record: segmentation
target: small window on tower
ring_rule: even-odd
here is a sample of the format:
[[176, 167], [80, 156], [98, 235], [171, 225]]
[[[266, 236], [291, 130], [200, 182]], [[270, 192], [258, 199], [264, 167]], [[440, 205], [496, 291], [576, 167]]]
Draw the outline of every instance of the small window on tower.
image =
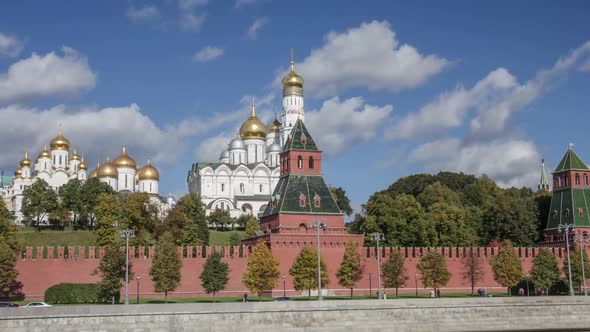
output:
[[584, 174], [584, 183], [587, 187], [589, 183], [588, 180], [588, 175], [586, 174]]
[[571, 217], [570, 216], [570, 210], [568, 209], [566, 209], [564, 213], [564, 216], [567, 218]]
[[224, 184], [221, 184], [221, 192], [225, 191], [224, 190]]
[[309, 168], [312, 169], [314, 168], [314, 160], [312, 156], [310, 156], [309, 159]]
[[581, 217], [583, 217], [583, 208], [578, 208], [578, 215]]
[[241, 183], [240, 186], [240, 192], [243, 193], [244, 193], [244, 191], [245, 187], [243, 183]]
[[305, 134], [303, 132], [300, 138], [301, 144], [305, 145], [307, 142], [307, 138]]
[[303, 168], [303, 158], [300, 156], [298, 156], [298, 168], [301, 169]]
[[558, 214], [557, 210], [554, 210], [552, 216], [554, 220], [556, 220], [558, 216]]
[[316, 193], [314, 197], [314, 207], [319, 208], [321, 203], [321, 199], [319, 195]]
[[580, 185], [580, 177], [578, 173], [576, 173], [575, 178], [575, 183], [576, 185]]
[[299, 203], [300, 207], [305, 207], [306, 205], [306, 197], [302, 192], [299, 197]]
[[259, 192], [262, 193], [263, 191], [263, 186], [261, 183], [259, 186]]

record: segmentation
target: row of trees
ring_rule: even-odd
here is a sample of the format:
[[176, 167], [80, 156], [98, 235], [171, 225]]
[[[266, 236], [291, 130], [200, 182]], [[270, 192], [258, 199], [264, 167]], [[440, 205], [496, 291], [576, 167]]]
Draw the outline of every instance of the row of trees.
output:
[[17, 280], [18, 274], [16, 267], [17, 260], [21, 249], [21, 245], [16, 237], [17, 230], [10, 213], [5, 206], [4, 202], [0, 199], [0, 300], [5, 300], [22, 299], [24, 296], [21, 291], [23, 285]]
[[[460, 173], [442, 172], [436, 175], [419, 174], [401, 178], [384, 191], [375, 193], [363, 207], [363, 214], [357, 214], [349, 228], [352, 233], [362, 234], [381, 233], [385, 234], [385, 244], [391, 246], [459, 246], [486, 245], [497, 241], [510, 240], [521, 247], [533, 245], [542, 239], [542, 232], [545, 227], [551, 198], [551, 194], [544, 192], [535, 193], [528, 188], [519, 188], [502, 189], [486, 176], [478, 178]], [[374, 245], [368, 238], [366, 245]]]

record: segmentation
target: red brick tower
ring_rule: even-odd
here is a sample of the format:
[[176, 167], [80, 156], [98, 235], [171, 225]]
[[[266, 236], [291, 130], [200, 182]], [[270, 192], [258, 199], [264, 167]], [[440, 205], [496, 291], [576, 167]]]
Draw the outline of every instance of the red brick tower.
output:
[[290, 134], [280, 155], [281, 170], [281, 177], [260, 220], [260, 233], [254, 238], [244, 240], [243, 244], [253, 244], [260, 241], [266, 241], [269, 245], [298, 246], [317, 244], [317, 230], [313, 227], [318, 219], [322, 225], [319, 242], [333, 246], [340, 246], [351, 240], [361, 245], [363, 241], [363, 235], [352, 235], [347, 233], [344, 223], [344, 215], [337, 205], [322, 175], [322, 153], [318, 148], [302, 121], [298, 119]]

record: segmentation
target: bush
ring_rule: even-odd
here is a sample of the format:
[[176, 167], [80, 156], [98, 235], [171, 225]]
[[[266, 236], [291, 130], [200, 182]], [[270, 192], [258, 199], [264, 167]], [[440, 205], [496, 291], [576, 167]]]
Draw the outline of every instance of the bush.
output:
[[98, 302], [97, 294], [99, 288], [97, 284], [79, 284], [61, 283], [63, 284], [58, 284], [51, 287], [45, 292], [45, 302], [56, 304], [71, 304], [94, 303]]

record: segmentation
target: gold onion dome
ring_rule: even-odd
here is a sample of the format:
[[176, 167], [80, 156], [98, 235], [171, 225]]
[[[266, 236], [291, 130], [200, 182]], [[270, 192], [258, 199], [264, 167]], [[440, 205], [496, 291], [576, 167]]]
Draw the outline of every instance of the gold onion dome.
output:
[[58, 135], [50, 141], [50, 148], [53, 150], [69, 150], [70, 146], [70, 143], [68, 139], [63, 136], [63, 132], [60, 128]]
[[97, 177], [100, 178], [112, 178], [117, 179], [118, 177], [118, 172], [116, 167], [110, 162], [109, 158], [107, 158], [107, 161], [97, 169]]
[[251, 113], [249, 117], [242, 125], [239, 132], [241, 139], [262, 139], [266, 138], [267, 134], [266, 127], [257, 117], [256, 112], [254, 101], [253, 100], [252, 105]]
[[30, 167], [32, 166], [32, 162], [28, 157], [28, 152], [25, 152], [25, 155], [23, 159], [19, 163], [21, 167]]
[[20, 167], [17, 167], [14, 172], [14, 177], [17, 178], [22, 176], [22, 171]]
[[136, 164], [135, 160], [128, 155], [126, 151], [126, 147], [124, 145], [122, 148], [122, 153], [116, 158], [113, 161], [114, 166], [118, 168], [130, 168], [134, 169], [136, 168]]
[[303, 78], [294, 71], [294, 67], [293, 50], [291, 50], [291, 55], [290, 70], [287, 74], [282, 80], [283, 89], [286, 89], [292, 87], [303, 88], [303, 84], [304, 82]]
[[157, 169], [151, 165], [150, 159], [149, 161], [148, 159], [147, 164], [147, 165], [140, 169], [138, 173], [137, 172], [137, 177], [138, 181], [147, 180], [152, 180], [159, 181], [159, 173]]
[[51, 159], [51, 154], [47, 149], [47, 145], [46, 147], [45, 145], [44, 150], [41, 151], [36, 159], [47, 158]]
[[87, 164], [86, 163], [83, 159], [79, 164], [78, 166], [78, 170], [87, 170], [88, 168]]
[[78, 155], [76, 150], [73, 151], [75, 152], [71, 155], [70, 160], [79, 160], [77, 161], [81, 160], [81, 159], [80, 155]]
[[267, 127], [267, 132], [278, 132], [282, 127], [282, 123], [279, 121], [278, 121], [276, 113], [275, 112], [275, 117], [273, 122], [270, 123]]
[[97, 171], [100, 167], [100, 163], [98, 162], [97, 161], [97, 165], [95, 169], [90, 172], [89, 177], [90, 178], [98, 177], [97, 176]]

